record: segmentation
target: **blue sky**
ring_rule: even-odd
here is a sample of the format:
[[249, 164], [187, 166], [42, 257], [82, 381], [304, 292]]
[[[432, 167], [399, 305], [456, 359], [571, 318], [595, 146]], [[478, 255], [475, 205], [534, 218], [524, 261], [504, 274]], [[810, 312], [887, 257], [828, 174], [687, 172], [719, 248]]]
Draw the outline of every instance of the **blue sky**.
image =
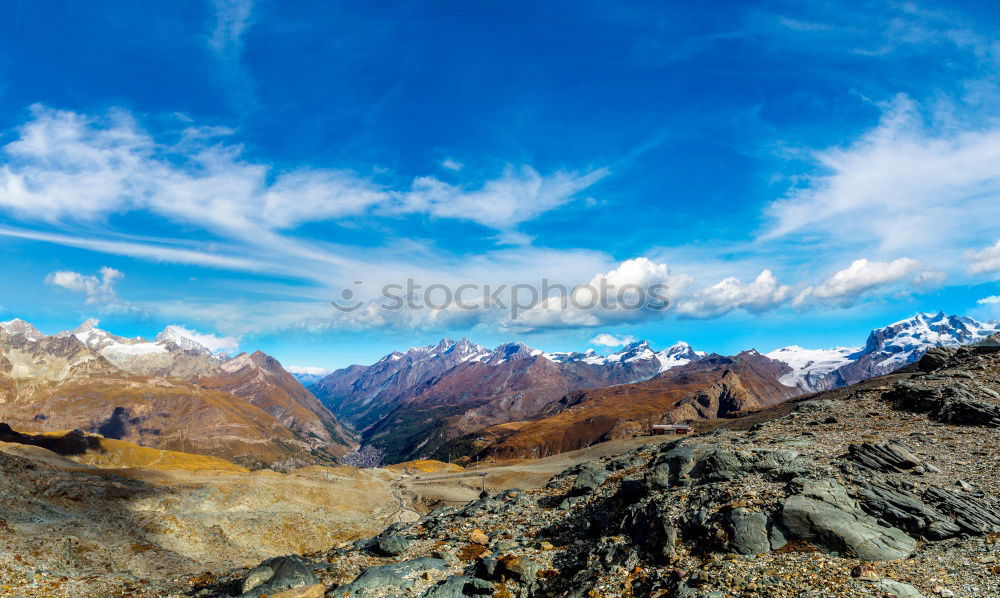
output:
[[[1000, 221], [1000, 5], [983, 2], [735, 2], [702, 8], [679, 2], [509, 2], [290, 3], [223, 0], [145, 5], [124, 2], [8, 3], [0, 13], [0, 250], [6, 264], [0, 318], [27, 318], [49, 333], [94, 316], [115, 333], [148, 336], [173, 323], [223, 338], [219, 344], [269, 351], [288, 365], [331, 367], [372, 360], [393, 349], [460, 335], [490, 345], [514, 339], [548, 350], [585, 349], [598, 333], [645, 338], [662, 347], [681, 338], [707, 351], [860, 344], [870, 329], [921, 311], [944, 310], [986, 319], [999, 317]], [[387, 313], [379, 309], [378, 288], [408, 278], [429, 283], [537, 284], [543, 277], [569, 286], [602, 280], [669, 287], [672, 306], [667, 311], [585, 311], [543, 305], [517, 322], [497, 310]], [[347, 287], [367, 306], [344, 315], [327, 304]]]

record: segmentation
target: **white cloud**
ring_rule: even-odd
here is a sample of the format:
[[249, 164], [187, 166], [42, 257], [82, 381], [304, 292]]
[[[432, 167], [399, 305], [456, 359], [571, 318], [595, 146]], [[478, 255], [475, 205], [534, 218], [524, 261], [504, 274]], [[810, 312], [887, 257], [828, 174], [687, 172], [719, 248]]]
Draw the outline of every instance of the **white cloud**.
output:
[[981, 305], [1000, 305], [1000, 296], [994, 295], [992, 296], [988, 296], [980, 299], [976, 302]]
[[96, 119], [65, 111], [54, 111], [35, 105], [33, 120], [19, 129], [19, 138], [3, 147], [8, 160], [0, 170], [0, 206], [24, 218], [48, 222], [68, 220], [96, 222], [111, 214], [145, 209], [181, 222], [242, 237], [306, 222], [353, 215], [389, 197], [371, 184], [343, 170], [308, 170], [274, 173], [270, 167], [241, 160], [240, 147], [221, 144], [227, 130], [188, 128], [177, 142], [160, 143], [145, 131], [125, 112], [113, 111], [105, 119]]
[[301, 252], [302, 243], [277, 237], [276, 232], [306, 223], [340, 219], [361, 215], [380, 205], [388, 213], [416, 213], [475, 222], [500, 231], [506, 240], [527, 241], [515, 227], [563, 204], [608, 173], [604, 168], [582, 174], [559, 172], [544, 176], [529, 166], [507, 168], [500, 177], [471, 187], [444, 183], [433, 177], [417, 177], [409, 189], [389, 189], [346, 170], [305, 168], [282, 171], [243, 159], [241, 146], [225, 144], [232, 132], [221, 128], [187, 127], [171, 142], [155, 139], [125, 111], [117, 110], [98, 118], [33, 106], [33, 119], [17, 130], [17, 138], [3, 147], [6, 160], [0, 168], [0, 208], [26, 220], [58, 224], [70, 222], [100, 223], [110, 215], [143, 210], [239, 240], [273, 248], [280, 243]]
[[626, 345], [635, 342], [636, 338], [632, 335], [622, 335], [618, 336], [607, 333], [602, 333], [597, 335], [589, 341], [592, 344], [607, 347], [617, 347]]
[[464, 168], [464, 164], [463, 164], [452, 159], [446, 159], [441, 162], [441, 166], [446, 169], [457, 172]]
[[966, 255], [966, 260], [970, 262], [969, 271], [972, 274], [990, 273], [1000, 271], [1000, 241], [997, 241], [994, 245], [978, 251], [969, 251]]
[[219, 54], [225, 56], [238, 56], [242, 51], [242, 36], [251, 23], [254, 4], [253, 0], [213, 0], [216, 19], [215, 26], [209, 39], [209, 45]]
[[772, 223], [761, 239], [772, 240], [800, 233], [831, 247], [855, 250], [865, 248], [884, 253], [905, 252], [923, 258], [941, 258], [983, 238], [994, 238], [996, 222], [1000, 221], [1000, 129], [995, 122], [977, 126], [955, 120], [946, 106], [937, 105], [930, 114], [923, 113], [920, 106], [905, 96], [899, 96], [887, 107], [880, 124], [847, 147], [832, 147], [814, 154], [822, 174], [811, 177], [806, 184], [766, 209]]
[[588, 282], [568, 286], [566, 294], [551, 293], [534, 307], [517, 314], [517, 319], [502, 322], [503, 326], [520, 330], [533, 330], [551, 328], [593, 327], [644, 321], [661, 317], [669, 310], [671, 304], [690, 281], [687, 276], [671, 276], [670, 269], [666, 264], [656, 263], [644, 257], [623, 261], [616, 269], [594, 275]]
[[417, 212], [430, 214], [437, 217], [467, 220], [501, 231], [510, 231], [520, 224], [567, 203], [578, 193], [608, 175], [607, 169], [599, 169], [583, 174], [567, 172], [557, 172], [544, 177], [530, 166], [515, 167], [508, 166], [500, 178], [488, 181], [478, 188], [471, 189], [446, 183], [433, 177], [418, 177], [414, 182], [411, 190], [398, 195], [400, 203], [397, 209], [403, 212]]
[[745, 283], [734, 277], [728, 277], [713, 285], [701, 289], [676, 304], [676, 310], [682, 316], [694, 318], [711, 318], [718, 317], [736, 309], [742, 309], [754, 313], [759, 313], [773, 309], [788, 299], [791, 293], [790, 286], [779, 283], [772, 271], [764, 269], [752, 282]]
[[174, 324], [167, 326], [162, 333], [177, 335], [191, 340], [205, 347], [214, 353], [225, 353], [232, 354], [238, 352], [241, 339], [239, 336], [227, 336], [210, 333], [201, 332], [181, 325]]
[[61, 287], [70, 291], [86, 295], [86, 304], [107, 308], [125, 305], [118, 298], [114, 287], [116, 282], [124, 278], [124, 274], [116, 269], [108, 267], [102, 267], [97, 276], [91, 275], [85, 275], [72, 271], [56, 271], [46, 275], [45, 282], [51, 285]]
[[[794, 306], [804, 306], [809, 299], [832, 302], [845, 306], [850, 305], [861, 295], [874, 289], [893, 283], [899, 282], [920, 268], [920, 263], [910, 258], [900, 258], [891, 262], [875, 262], [864, 259], [855, 260], [850, 266], [833, 274], [820, 285], [807, 287], [797, 295], [793, 302]], [[925, 276], [926, 272], [919, 276]]]

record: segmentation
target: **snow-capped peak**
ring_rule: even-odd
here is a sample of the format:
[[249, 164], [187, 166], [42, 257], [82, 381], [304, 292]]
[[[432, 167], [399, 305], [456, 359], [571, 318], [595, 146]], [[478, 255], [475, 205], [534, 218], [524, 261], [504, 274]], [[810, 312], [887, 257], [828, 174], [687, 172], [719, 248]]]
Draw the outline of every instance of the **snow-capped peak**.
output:
[[33, 341], [37, 341], [46, 336], [34, 326], [28, 322], [18, 318], [0, 323], [0, 330], [10, 335], [20, 334], [24, 334], [27, 339]]
[[877, 354], [881, 358], [878, 362], [878, 367], [886, 370], [895, 369], [915, 360], [930, 348], [937, 346], [954, 347], [972, 343], [1000, 331], [1000, 322], [981, 322], [967, 317], [950, 315], [940, 312], [936, 314], [926, 313], [919, 313], [914, 316], [872, 331], [862, 352], [864, 354]]
[[408, 358], [412, 361], [421, 361], [447, 355], [459, 356], [461, 362], [476, 359], [481, 359], [490, 354], [490, 350], [464, 338], [455, 341], [449, 338], [444, 338], [434, 345], [412, 347], [404, 352], [395, 351], [383, 357], [379, 362], [390, 362]]
[[661, 364], [660, 372], [698, 360], [706, 354], [704, 351], [696, 351], [687, 343], [683, 341], [678, 341], [677, 343], [657, 353], [656, 356]]
[[616, 364], [630, 364], [636, 362], [650, 362], [659, 364], [658, 372], [662, 372], [675, 367], [686, 364], [701, 358], [706, 353], [699, 351], [694, 351], [688, 343], [681, 341], [661, 351], [655, 351], [645, 339], [626, 344], [621, 350], [605, 355], [601, 355], [590, 349], [584, 352], [560, 352], [544, 355], [551, 360], [560, 363], [580, 362], [596, 366], [610, 366]]
[[161, 345], [165, 345], [171, 343], [186, 351], [193, 351], [210, 355], [213, 353], [209, 348], [185, 335], [184, 330], [177, 326], [173, 325], [169, 325], [155, 337], [154, 342]]

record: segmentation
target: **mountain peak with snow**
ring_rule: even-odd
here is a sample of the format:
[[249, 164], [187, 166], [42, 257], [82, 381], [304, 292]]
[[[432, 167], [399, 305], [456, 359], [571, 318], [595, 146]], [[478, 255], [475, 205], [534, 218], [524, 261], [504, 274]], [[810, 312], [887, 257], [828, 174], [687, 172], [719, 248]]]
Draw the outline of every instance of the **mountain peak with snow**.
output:
[[193, 351], [208, 355], [212, 354], [212, 350], [186, 335], [184, 329], [175, 325], [169, 325], [155, 337], [153, 342], [159, 344], [166, 344], [171, 343], [186, 351]]
[[0, 330], [10, 335], [23, 334], [31, 341], [37, 341], [46, 336], [38, 330], [35, 326], [28, 322], [18, 318], [0, 323]]

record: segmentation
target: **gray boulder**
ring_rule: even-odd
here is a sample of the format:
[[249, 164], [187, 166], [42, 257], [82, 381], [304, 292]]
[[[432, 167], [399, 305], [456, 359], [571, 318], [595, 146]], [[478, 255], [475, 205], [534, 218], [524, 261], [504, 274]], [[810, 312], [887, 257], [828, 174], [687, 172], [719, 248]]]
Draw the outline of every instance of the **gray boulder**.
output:
[[414, 580], [406, 578], [413, 573], [428, 570], [446, 570], [448, 566], [444, 560], [424, 557], [403, 562], [372, 567], [362, 571], [351, 583], [338, 587], [332, 593], [339, 598], [352, 598], [364, 596], [367, 592], [384, 588], [396, 588], [399, 592], [411, 588], [414, 584]]
[[881, 579], [870, 584], [870, 587], [875, 590], [880, 595], [890, 595], [899, 598], [926, 598], [915, 588], [908, 584], [889, 579]]
[[874, 518], [864, 513], [841, 485], [833, 480], [806, 480], [801, 493], [788, 497], [781, 507], [781, 518], [789, 537], [802, 539], [833, 552], [846, 556], [872, 561], [883, 561], [904, 558], [910, 555], [916, 547], [916, 541], [901, 530], [880, 525]]
[[922, 464], [922, 460], [916, 456], [911, 448], [901, 442], [894, 440], [884, 443], [872, 443], [866, 442], [859, 445], [853, 444], [848, 445], [849, 458], [858, 465], [870, 470], [887, 473], [901, 473], [914, 468]]
[[581, 470], [576, 479], [572, 488], [574, 494], [589, 494], [594, 492], [609, 476], [609, 472], [602, 468], [598, 468], [593, 466], [588, 466]]
[[939, 540], [959, 535], [962, 530], [953, 520], [926, 503], [917, 495], [897, 487], [880, 482], [859, 483], [862, 506], [870, 514], [908, 532], [916, 537], [925, 537], [932, 540]]
[[406, 551], [409, 547], [409, 542], [402, 536], [398, 534], [388, 534], [377, 539], [375, 547], [379, 553], [385, 556], [396, 556]]
[[768, 531], [768, 519], [766, 515], [757, 511], [751, 511], [745, 508], [737, 508], [730, 513], [731, 535], [731, 549], [738, 554], [750, 555], [770, 552], [771, 546]]
[[292, 588], [321, 583], [297, 555], [289, 555], [266, 560], [259, 566], [250, 571], [246, 578], [240, 581], [235, 593], [242, 598], [257, 598], [263, 595], [268, 595]]
[[421, 598], [463, 598], [467, 596], [484, 595], [492, 595], [494, 590], [493, 583], [484, 580], [466, 576], [454, 575], [447, 578], [440, 583], [430, 588], [421, 594]]

